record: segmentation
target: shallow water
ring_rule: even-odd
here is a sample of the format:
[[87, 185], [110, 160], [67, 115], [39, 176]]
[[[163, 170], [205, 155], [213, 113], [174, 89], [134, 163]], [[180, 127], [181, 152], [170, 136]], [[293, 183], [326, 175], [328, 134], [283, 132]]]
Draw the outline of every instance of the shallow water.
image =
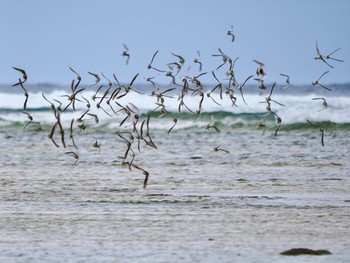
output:
[[[0, 261], [7, 262], [223, 262], [348, 262], [350, 255], [350, 211], [349, 148], [350, 138], [347, 131], [335, 130], [326, 133], [325, 147], [321, 147], [319, 134], [312, 129], [281, 131], [276, 138], [270, 129], [263, 136], [261, 131], [224, 128], [222, 132], [176, 129], [169, 135], [163, 130], [154, 131], [152, 135], [158, 149], [149, 148], [143, 144], [139, 153], [135, 148], [135, 163], [150, 173], [147, 189], [142, 188], [144, 176], [140, 171], [121, 166], [119, 156], [123, 155], [125, 146], [112, 131], [90, 130], [76, 138], [79, 149], [79, 162], [74, 166], [74, 159], [65, 154], [66, 150], [54, 146], [47, 138], [47, 130], [42, 132], [15, 130], [1, 132], [0, 167]], [[318, 249], [328, 249], [333, 255], [288, 257], [279, 255], [282, 251], [299, 247]], [[231, 153], [214, 152], [212, 148], [220, 144]], [[93, 148], [95, 137], [101, 144], [101, 152]]]

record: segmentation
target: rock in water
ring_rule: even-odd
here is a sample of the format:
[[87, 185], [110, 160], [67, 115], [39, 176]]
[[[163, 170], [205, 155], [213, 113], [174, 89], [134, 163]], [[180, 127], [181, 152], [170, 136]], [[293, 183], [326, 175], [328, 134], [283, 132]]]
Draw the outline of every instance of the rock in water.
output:
[[315, 250], [304, 248], [292, 248], [294, 249], [287, 250], [283, 252], [280, 253], [280, 255], [296, 256], [299, 255], [328, 255], [332, 254], [330, 251], [326, 250]]

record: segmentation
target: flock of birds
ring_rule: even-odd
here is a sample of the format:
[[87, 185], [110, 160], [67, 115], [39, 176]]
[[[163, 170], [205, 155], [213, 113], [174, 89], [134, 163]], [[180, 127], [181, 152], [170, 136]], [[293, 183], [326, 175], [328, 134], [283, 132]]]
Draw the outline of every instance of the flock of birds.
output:
[[[54, 123], [48, 135], [55, 147], [74, 148], [64, 153], [72, 156], [75, 160], [74, 165], [79, 161], [78, 147], [75, 142], [74, 137], [75, 128], [84, 131], [87, 127], [86, 122], [87, 118], [94, 120], [95, 124], [99, 124], [99, 115], [95, 113], [99, 111], [111, 117], [117, 115], [123, 118], [119, 123], [119, 127], [131, 127], [130, 131], [122, 130], [116, 131], [116, 135], [123, 141], [126, 147], [123, 155], [119, 157], [123, 166], [141, 171], [145, 177], [143, 187], [146, 188], [150, 172], [135, 164], [136, 150], [141, 151], [141, 143], [153, 148], [158, 148], [151, 137], [150, 128], [150, 115], [141, 121], [138, 107], [130, 103], [123, 106], [119, 100], [134, 92], [141, 93], [132, 86], [139, 75], [138, 72], [127, 85], [118, 82], [117, 76], [113, 74], [113, 82], [102, 73], [100, 75], [92, 72], [88, 72], [96, 81], [88, 87], [79, 87], [82, 79], [79, 73], [70, 67], [75, 76], [71, 83], [71, 93], [60, 96], [67, 101], [47, 98], [43, 92], [42, 97], [47, 101], [51, 108], [54, 118]], [[173, 130], [178, 121], [174, 114], [167, 110], [164, 98], [174, 98], [168, 94], [176, 93], [178, 97], [178, 112], [184, 110], [194, 114], [200, 119], [205, 97], [212, 100], [216, 105], [221, 105], [219, 99], [211, 95], [215, 92], [222, 101], [225, 95], [232, 102], [232, 106], [238, 107], [236, 103], [237, 99], [237, 91], [244, 104], [248, 104], [244, 97], [244, 88], [247, 82], [256, 75], [255, 79], [262, 94], [268, 88], [265, 84], [265, 64], [257, 60], [253, 60], [257, 65], [256, 73], [248, 76], [243, 83], [236, 82], [234, 66], [238, 58], [233, 59], [218, 47], [218, 53], [212, 55], [221, 61], [215, 70], [210, 71], [217, 84], [212, 89], [204, 90], [200, 77], [209, 72], [202, 72], [202, 64], [199, 50], [197, 56], [193, 61], [198, 67], [199, 74], [194, 76], [187, 74], [180, 76], [183, 71], [185, 60], [183, 56], [173, 53], [174, 61], [168, 63], [165, 70], [154, 66], [158, 50], [152, 56], [146, 69], [162, 74], [171, 80], [171, 87], [161, 92], [153, 76], [145, 79], [154, 89], [150, 95], [156, 98], [154, 111], [159, 111], [159, 117], [169, 114], [172, 118], [173, 123], [169, 129], [168, 134]], [[23, 89], [25, 98], [22, 112], [26, 115], [28, 121], [22, 130], [25, 130], [30, 125], [36, 125], [38, 130], [42, 130], [40, 122], [35, 120], [31, 114], [26, 111], [29, 94], [25, 86], [28, 76], [24, 69], [12, 67], [23, 76], [12, 86], [19, 86]], [[272, 98], [276, 82], [272, 86], [268, 95], [263, 103], [266, 103], [266, 114], [259, 116], [260, 120], [258, 127], [265, 128], [264, 118], [271, 114], [275, 117], [277, 126], [275, 132], [276, 137], [283, 120], [273, 108], [274, 104], [285, 106]], [[76, 108], [77, 103], [85, 103], [86, 109], [70, 122], [69, 133], [69, 138], [71, 145], [67, 146], [66, 135], [68, 128], [64, 128], [60, 116], [67, 111], [79, 112]], [[316, 40], [316, 54], [315, 59], [320, 61], [329, 67], [333, 68], [329, 61], [343, 62], [343, 60], [332, 57], [340, 48], [324, 56], [319, 49]], [[198, 106], [194, 109], [186, 106], [186, 96], [199, 97]], [[312, 82], [312, 86], [318, 86], [329, 91], [332, 90], [320, 83], [323, 76], [330, 72], [326, 71], [317, 79]], [[220, 68], [225, 69], [225, 76], [228, 81], [223, 84], [215, 74]], [[83, 96], [83, 91], [95, 86], [96, 91], [90, 100]], [[125, 64], [129, 63], [131, 55], [127, 45], [123, 44], [124, 49], [121, 55], [126, 59]], [[322, 147], [324, 145], [324, 129], [311, 121], [307, 120], [310, 125], [320, 130]], [[280, 74], [285, 80], [285, 85], [282, 90], [287, 89], [290, 85], [290, 77], [286, 74]], [[235, 39], [232, 25], [227, 34], [233, 43]], [[211, 122], [204, 127], [219, 132], [221, 131]], [[325, 98], [319, 97], [312, 100], [321, 100], [323, 107], [327, 109], [327, 102]], [[230, 152], [218, 145], [214, 149], [214, 151]], [[100, 150], [100, 145], [96, 139], [92, 146]], [[107, 81], [108, 86], [100, 85], [101, 77]], [[93, 107], [96, 107], [94, 112]]]

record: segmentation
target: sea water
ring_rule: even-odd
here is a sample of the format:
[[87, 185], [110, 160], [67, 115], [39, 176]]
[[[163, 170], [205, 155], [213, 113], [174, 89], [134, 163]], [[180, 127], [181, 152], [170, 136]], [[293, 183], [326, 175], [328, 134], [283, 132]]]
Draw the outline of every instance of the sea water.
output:
[[[140, 140], [140, 151], [136, 137], [132, 141], [133, 156], [128, 155], [125, 161], [136, 165], [149, 173], [147, 188], [142, 188], [145, 177], [141, 170], [122, 164], [127, 145], [116, 132], [127, 136], [133, 132], [133, 117], [129, 118], [120, 126], [125, 116], [122, 111], [115, 116], [106, 104], [102, 105], [111, 116], [95, 108], [90, 111], [99, 115], [98, 125], [90, 115], [84, 122], [87, 128], [81, 131], [74, 122], [74, 138], [78, 149], [74, 148], [69, 136], [71, 119], [77, 119], [86, 110], [84, 102], [77, 102], [76, 112], [69, 108], [61, 114], [65, 133], [67, 148], [63, 147], [58, 131], [54, 134], [58, 148], [47, 138], [56, 119], [49, 103], [42, 98], [42, 91], [51, 102], [54, 98], [67, 104], [67, 90], [42, 88], [29, 93], [28, 107], [25, 111], [41, 124], [41, 131], [35, 123], [22, 130], [29, 121], [23, 111], [24, 94], [3, 89], [0, 95], [0, 262], [348, 262], [350, 258], [350, 181], [349, 177], [350, 165], [350, 98], [348, 93], [334, 89], [331, 93], [319, 92], [308, 86], [308, 92], [277, 92], [272, 98], [284, 106], [272, 103], [272, 108], [283, 120], [276, 136], [277, 122], [273, 114], [264, 117], [268, 93], [246, 92], [247, 105], [237, 96], [237, 108], [226, 96], [222, 101], [218, 94], [214, 94], [219, 106], [206, 96], [201, 114], [191, 113], [185, 107], [178, 112], [178, 90], [164, 99], [169, 113], [162, 115], [156, 107], [156, 98], [143, 90], [144, 95], [132, 92], [118, 102], [128, 106], [139, 114], [137, 130], [149, 116], [149, 133], [157, 149]], [[286, 250], [299, 247], [329, 250], [333, 255], [288, 257], [279, 254]], [[187, 96], [184, 103], [195, 112], [198, 107], [198, 96]], [[320, 102], [311, 98], [326, 97], [329, 106], [325, 109]], [[90, 100], [95, 91], [86, 88], [83, 95]], [[324, 146], [322, 146], [319, 127], [324, 128]], [[77, 162], [71, 155], [72, 150], [80, 156]], [[178, 122], [168, 134], [175, 116]], [[212, 128], [207, 129], [207, 124], [216, 126], [220, 132]], [[214, 151], [215, 146], [226, 151]], [[266, 127], [258, 127], [262, 120]], [[319, 126], [314, 128], [307, 120]], [[92, 146], [98, 141], [100, 148]]]

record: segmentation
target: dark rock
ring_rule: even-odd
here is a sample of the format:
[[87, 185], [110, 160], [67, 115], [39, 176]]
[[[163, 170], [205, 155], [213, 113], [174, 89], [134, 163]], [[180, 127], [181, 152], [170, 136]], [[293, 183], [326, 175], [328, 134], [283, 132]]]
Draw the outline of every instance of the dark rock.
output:
[[280, 253], [280, 255], [296, 256], [299, 255], [328, 255], [332, 254], [330, 251], [326, 250], [315, 250], [304, 248], [292, 248], [294, 249], [287, 250], [283, 252]]

